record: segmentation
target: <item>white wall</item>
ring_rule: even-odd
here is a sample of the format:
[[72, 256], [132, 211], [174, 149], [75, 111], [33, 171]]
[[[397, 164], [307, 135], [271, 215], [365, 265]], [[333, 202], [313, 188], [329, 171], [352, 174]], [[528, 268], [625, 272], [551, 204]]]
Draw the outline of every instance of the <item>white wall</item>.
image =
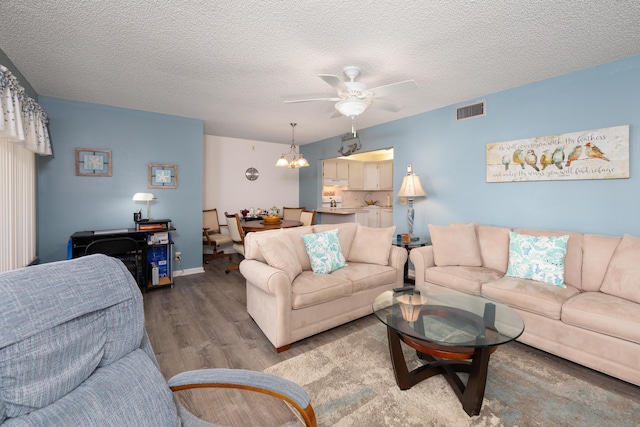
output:
[[[275, 205], [281, 209], [285, 206], [299, 206], [299, 171], [275, 166], [277, 159], [284, 153], [289, 152], [289, 145], [205, 135], [203, 153], [203, 209], [217, 208], [221, 222], [226, 223], [223, 217], [225, 211], [232, 213], [238, 212], [244, 208], [270, 208]], [[255, 167], [259, 172], [259, 178], [253, 182], [245, 179], [245, 170], [250, 167]]]

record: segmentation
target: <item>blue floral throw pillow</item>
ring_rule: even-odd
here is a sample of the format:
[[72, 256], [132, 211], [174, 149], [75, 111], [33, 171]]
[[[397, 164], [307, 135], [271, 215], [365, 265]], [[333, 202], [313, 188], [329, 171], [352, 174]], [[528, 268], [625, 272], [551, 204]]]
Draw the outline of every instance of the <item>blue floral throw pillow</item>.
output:
[[342, 252], [338, 237], [338, 229], [334, 229], [328, 231], [305, 235], [302, 236], [313, 272], [316, 273], [326, 274], [346, 266], [346, 262]]
[[566, 255], [569, 236], [534, 236], [510, 232], [510, 237], [508, 267], [506, 275], [513, 277], [535, 280], [565, 288], [564, 279], [564, 260]]

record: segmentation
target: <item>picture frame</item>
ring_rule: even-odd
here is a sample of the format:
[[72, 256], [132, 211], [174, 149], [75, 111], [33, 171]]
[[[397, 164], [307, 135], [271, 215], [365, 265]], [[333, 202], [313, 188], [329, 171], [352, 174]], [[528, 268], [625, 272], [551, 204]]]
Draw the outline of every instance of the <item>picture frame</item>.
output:
[[178, 185], [178, 168], [177, 164], [150, 164], [148, 166], [148, 187], [155, 189], [176, 189]]
[[75, 148], [75, 176], [112, 177], [112, 151], [105, 149], [83, 148]]

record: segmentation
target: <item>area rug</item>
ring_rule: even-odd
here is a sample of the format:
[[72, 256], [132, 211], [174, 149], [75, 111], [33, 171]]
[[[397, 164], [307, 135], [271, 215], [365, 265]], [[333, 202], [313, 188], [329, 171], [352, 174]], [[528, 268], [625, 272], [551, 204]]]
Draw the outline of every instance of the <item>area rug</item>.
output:
[[[320, 426], [364, 426], [368, 427], [387, 426], [522, 426], [597, 426], [636, 427], [640, 425], [640, 404], [566, 374], [531, 357], [509, 344], [501, 346], [491, 357], [484, 402], [479, 416], [469, 417], [464, 411], [458, 399], [444, 378], [440, 376], [431, 377], [403, 392], [396, 385], [389, 357], [385, 326], [374, 325], [336, 341], [271, 367], [264, 371], [287, 378], [305, 387], [309, 393]], [[404, 353], [411, 370], [422, 363], [407, 346]]]

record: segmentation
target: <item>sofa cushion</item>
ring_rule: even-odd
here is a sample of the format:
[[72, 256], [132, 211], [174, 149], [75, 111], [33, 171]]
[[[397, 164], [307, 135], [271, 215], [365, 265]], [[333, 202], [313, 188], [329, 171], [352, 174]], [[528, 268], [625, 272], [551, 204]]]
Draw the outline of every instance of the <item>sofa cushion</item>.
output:
[[561, 319], [565, 323], [593, 331], [640, 344], [640, 311], [636, 303], [600, 292], [585, 292], [567, 300], [563, 306]]
[[374, 288], [388, 284], [395, 283], [397, 272], [395, 268], [388, 266], [382, 266], [377, 264], [350, 262], [348, 266], [332, 273], [333, 276], [342, 277], [352, 282], [352, 292], [355, 293], [362, 290]]
[[509, 254], [508, 267], [506, 274], [508, 276], [539, 281], [564, 288], [564, 264], [569, 236], [535, 236], [510, 232]]
[[542, 282], [505, 276], [501, 279], [483, 284], [481, 291], [482, 295], [495, 299], [515, 308], [544, 316], [556, 320], [560, 319], [562, 306], [565, 301], [581, 292], [579, 290], [569, 285], [564, 288], [556, 286], [550, 286]]
[[564, 283], [578, 289], [582, 289], [581, 280], [582, 282], [582, 258], [583, 234], [579, 233], [571, 232], [554, 231], [534, 229], [514, 229], [513, 231], [517, 233], [538, 236], [554, 236], [569, 235], [567, 248], [567, 252], [564, 263]]
[[612, 256], [621, 240], [620, 236], [613, 237], [609, 236], [589, 234], [583, 235], [583, 251], [582, 274], [582, 291], [599, 291]]
[[301, 236], [305, 244], [310, 261], [312, 269], [314, 273], [327, 274], [332, 272], [345, 266], [346, 262], [340, 246], [337, 228], [323, 232], [305, 235]]
[[333, 224], [324, 224], [316, 225], [312, 227], [314, 233], [322, 232], [333, 229], [339, 229], [339, 238], [342, 251], [344, 257], [348, 260], [349, 258], [351, 248], [356, 232], [358, 224], [354, 222], [349, 223]]
[[350, 296], [352, 292], [352, 283], [348, 279], [332, 274], [317, 274], [310, 271], [303, 271], [294, 281], [292, 285], [292, 309], [298, 309], [323, 303], [344, 297]]
[[509, 250], [509, 237], [510, 229], [506, 227], [502, 227], [482, 225], [476, 225], [476, 231], [482, 262], [482, 266], [504, 273], [507, 271]]
[[628, 234], [624, 234], [613, 255], [609, 263], [600, 291], [610, 295], [617, 296], [640, 304], [640, 286], [638, 283], [640, 276], [640, 238], [635, 237]]
[[358, 262], [376, 264], [386, 266], [389, 262], [389, 256], [391, 249], [393, 236], [396, 228], [395, 226], [383, 228], [378, 228], [366, 227], [358, 224], [356, 232], [348, 259], [351, 262]]
[[425, 281], [441, 285], [473, 294], [480, 294], [482, 283], [496, 280], [504, 276], [504, 274], [495, 270], [484, 267], [450, 266], [438, 266], [427, 268], [425, 272]]
[[481, 266], [482, 262], [474, 224], [453, 224], [446, 226], [428, 224], [434, 255], [434, 261], [437, 266], [461, 265], [468, 266]]
[[279, 233], [272, 236], [268, 239], [262, 239], [257, 242], [262, 254], [269, 265], [284, 271], [292, 282], [302, 271], [302, 267], [299, 261], [293, 244], [289, 238], [282, 233]]
[[293, 245], [294, 249], [303, 271], [310, 271], [311, 267], [310, 262], [302, 236], [313, 232], [312, 226], [303, 226], [301, 227], [295, 227], [284, 229], [282, 229], [283, 234], [289, 238]]

